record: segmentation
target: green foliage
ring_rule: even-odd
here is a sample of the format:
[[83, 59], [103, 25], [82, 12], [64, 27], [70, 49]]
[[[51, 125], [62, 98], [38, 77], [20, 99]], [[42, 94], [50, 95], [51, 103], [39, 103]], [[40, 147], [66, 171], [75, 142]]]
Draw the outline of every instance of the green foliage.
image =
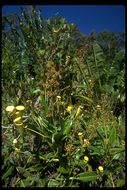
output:
[[84, 172], [86, 173], [81, 173], [74, 177], [70, 177], [70, 179], [74, 179], [83, 181], [84, 182], [94, 181], [98, 178], [97, 177], [96, 173], [92, 172]]
[[[124, 40], [122, 34], [114, 34], [103, 31], [93, 38], [91, 35], [87, 37], [82, 35], [75, 24], [67, 22], [62, 16], [54, 16], [47, 20], [44, 20], [41, 15], [41, 11], [34, 8], [34, 6], [30, 6], [28, 11], [21, 7], [22, 16], [12, 14], [2, 18], [2, 187], [90, 187], [123, 187], [125, 184], [125, 126], [124, 117], [125, 89], [124, 83], [125, 67], [125, 59]], [[14, 110], [9, 112], [6, 107], [10, 105], [14, 105]], [[18, 110], [16, 105], [23, 105], [26, 110]], [[17, 122], [14, 120], [19, 117]]]

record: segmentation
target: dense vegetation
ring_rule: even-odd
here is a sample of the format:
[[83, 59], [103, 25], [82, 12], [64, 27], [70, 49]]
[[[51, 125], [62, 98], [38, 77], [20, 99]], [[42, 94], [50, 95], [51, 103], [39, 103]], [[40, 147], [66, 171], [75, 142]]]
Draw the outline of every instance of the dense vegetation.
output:
[[97, 34], [92, 33], [88, 36], [84, 36], [79, 30], [75, 24], [69, 23], [61, 16], [54, 16], [47, 20], [43, 19], [40, 11], [31, 6], [28, 12], [22, 7], [22, 16], [15, 14], [2, 17], [2, 186], [5, 187], [120, 187], [125, 185], [125, 118], [124, 114], [125, 92], [124, 80], [125, 70], [125, 59], [124, 34], [111, 33], [107, 31], [103, 31]]

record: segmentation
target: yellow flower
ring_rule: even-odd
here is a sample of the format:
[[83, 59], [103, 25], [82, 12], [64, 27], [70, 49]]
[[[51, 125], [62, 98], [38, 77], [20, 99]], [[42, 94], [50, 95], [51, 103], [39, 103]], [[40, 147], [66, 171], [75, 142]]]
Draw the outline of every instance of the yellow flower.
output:
[[18, 140], [17, 142], [17, 139], [14, 139], [13, 142], [13, 144], [17, 144]]
[[90, 143], [87, 139], [84, 139], [84, 142], [83, 147], [87, 147]]
[[10, 133], [14, 132], [13, 131], [13, 129], [10, 129]]
[[23, 123], [15, 123], [16, 126], [23, 126]]
[[72, 112], [70, 111], [74, 108], [72, 107], [74, 106], [70, 105], [66, 108], [67, 112]]
[[61, 100], [61, 96], [57, 96], [57, 99], [60, 100]]
[[15, 151], [18, 153], [22, 152], [21, 151], [20, 149], [16, 148], [15, 147]]
[[65, 64], [68, 64], [69, 60], [70, 60], [70, 56], [66, 56], [66, 59]]
[[7, 112], [13, 112], [15, 108], [14, 106], [7, 106], [6, 109]]
[[76, 113], [75, 118], [78, 116], [80, 115], [78, 114], [80, 114], [83, 107], [81, 106], [79, 106]]
[[79, 131], [78, 136], [82, 136], [83, 134], [84, 133], [80, 132]]
[[81, 146], [83, 143], [83, 134], [84, 133], [80, 132], [78, 134]]
[[102, 166], [99, 166], [98, 169], [100, 172], [104, 172], [102, 171], [104, 170]]
[[20, 105], [16, 107], [16, 110], [21, 111], [22, 111], [26, 108], [24, 106]]
[[16, 117], [18, 118], [15, 118], [13, 122], [16, 124], [21, 124], [22, 122], [22, 118], [20, 117]]
[[102, 106], [98, 105], [96, 106], [97, 110], [100, 110], [102, 108], [100, 107]]
[[84, 161], [86, 164], [89, 160], [90, 159], [86, 156], [84, 156]]

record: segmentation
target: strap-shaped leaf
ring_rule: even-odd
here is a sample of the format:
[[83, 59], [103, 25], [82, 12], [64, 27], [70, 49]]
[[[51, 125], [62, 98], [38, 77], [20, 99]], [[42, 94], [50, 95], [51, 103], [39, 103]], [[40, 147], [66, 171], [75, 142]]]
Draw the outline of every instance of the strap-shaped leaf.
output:
[[74, 179], [79, 180], [84, 182], [95, 181], [96, 180], [98, 175], [94, 172], [83, 172], [85, 173], [81, 173], [76, 176], [77, 177], [70, 177], [70, 179]]
[[84, 100], [88, 102], [93, 104], [94, 103], [92, 99], [86, 96], [77, 95], [77, 97], [83, 98], [81, 99]]
[[116, 128], [114, 127], [112, 127], [109, 138], [109, 145], [111, 146], [115, 144], [116, 140]]
[[2, 179], [3, 180], [5, 180], [8, 176], [12, 175], [12, 174], [14, 170], [14, 169], [11, 165], [8, 170], [3, 174]]

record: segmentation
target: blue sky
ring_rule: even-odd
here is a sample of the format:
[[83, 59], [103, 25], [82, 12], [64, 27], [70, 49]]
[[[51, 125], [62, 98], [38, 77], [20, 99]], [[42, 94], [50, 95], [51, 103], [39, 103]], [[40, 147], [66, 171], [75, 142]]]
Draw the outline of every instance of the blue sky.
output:
[[[36, 6], [36, 7], [42, 9], [42, 15], [44, 19], [48, 19], [48, 18], [53, 16], [57, 13], [62, 16], [68, 21], [76, 24], [81, 32], [87, 35], [92, 31], [99, 32], [105, 30], [105, 29], [111, 32], [124, 32], [125, 30], [125, 8], [124, 6], [116, 5], [95, 5], [97, 6], [91, 5], [45, 5]], [[4, 6], [2, 10], [2, 14], [5, 15], [10, 14], [8, 13], [13, 13], [17, 12], [17, 13], [21, 14], [20, 7], [21, 6]]]

